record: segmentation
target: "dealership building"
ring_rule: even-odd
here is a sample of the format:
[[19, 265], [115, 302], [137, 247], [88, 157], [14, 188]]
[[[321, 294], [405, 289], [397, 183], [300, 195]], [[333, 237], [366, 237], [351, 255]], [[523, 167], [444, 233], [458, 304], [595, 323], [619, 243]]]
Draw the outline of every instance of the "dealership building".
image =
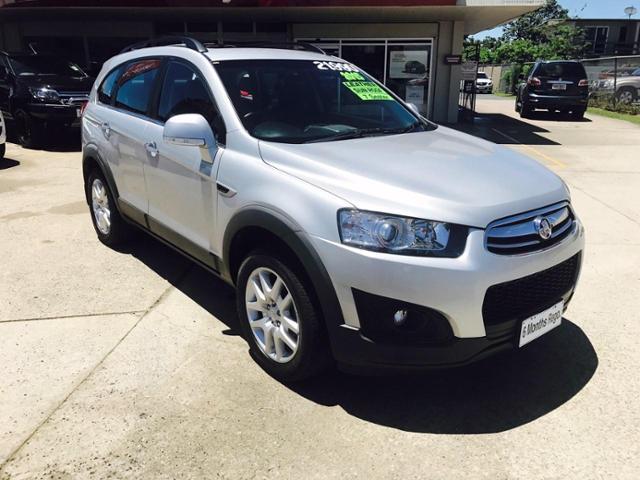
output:
[[305, 41], [319, 46], [326, 52], [343, 58], [357, 65], [378, 79], [403, 98], [416, 104], [425, 115], [439, 122], [452, 123], [457, 121], [461, 68], [455, 56], [462, 52], [464, 36], [494, 27], [544, 5], [543, 0], [194, 0], [0, 0], [0, 49], [7, 51], [33, 51], [63, 56], [94, 73], [104, 61], [131, 43], [166, 35], [188, 35], [205, 42], [231, 44], [246, 42], [280, 42]]

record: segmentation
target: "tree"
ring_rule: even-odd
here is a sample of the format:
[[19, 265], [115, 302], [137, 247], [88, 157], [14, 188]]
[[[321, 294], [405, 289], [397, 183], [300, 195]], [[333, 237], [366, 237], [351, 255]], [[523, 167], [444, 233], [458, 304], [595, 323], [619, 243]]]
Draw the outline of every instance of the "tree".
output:
[[557, 0], [547, 0], [546, 4], [533, 12], [524, 15], [506, 24], [503, 30], [502, 40], [507, 41], [511, 41], [520, 39], [529, 40], [534, 43], [543, 43], [546, 39], [546, 32], [549, 26], [560, 21], [568, 19], [568, 10], [560, 6]]
[[502, 36], [498, 38], [487, 37], [480, 42], [480, 63], [521, 63], [533, 62], [539, 59], [571, 59], [580, 58], [584, 52], [585, 45], [584, 36], [582, 30], [566, 22], [568, 18], [568, 11], [559, 5], [557, 0], [548, 0], [544, 6], [505, 25]]

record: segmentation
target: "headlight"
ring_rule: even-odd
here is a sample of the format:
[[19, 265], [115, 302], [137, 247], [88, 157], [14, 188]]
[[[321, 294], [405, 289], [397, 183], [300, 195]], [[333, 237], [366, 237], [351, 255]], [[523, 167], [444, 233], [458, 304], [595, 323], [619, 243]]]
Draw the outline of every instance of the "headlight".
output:
[[60, 98], [58, 92], [55, 90], [44, 87], [42, 88], [28, 88], [33, 97], [40, 100], [51, 102], [59, 102]]
[[359, 248], [381, 252], [408, 255], [450, 257], [458, 257], [464, 249], [468, 229], [462, 226], [434, 221], [413, 218], [401, 217], [379, 213], [346, 209], [340, 210], [338, 216], [340, 236], [343, 244]]

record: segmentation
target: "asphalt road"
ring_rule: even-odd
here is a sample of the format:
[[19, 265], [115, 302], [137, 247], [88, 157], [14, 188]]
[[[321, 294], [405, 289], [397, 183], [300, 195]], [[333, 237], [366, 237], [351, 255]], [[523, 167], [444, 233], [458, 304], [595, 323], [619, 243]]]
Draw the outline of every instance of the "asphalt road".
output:
[[480, 116], [472, 131], [530, 155], [557, 171], [570, 184], [574, 205], [587, 227], [586, 257], [580, 285], [561, 327], [522, 351], [458, 370], [395, 378], [356, 378], [333, 372], [305, 384], [288, 387], [268, 377], [249, 358], [245, 342], [237, 335], [233, 290], [151, 239], [143, 239], [123, 252], [111, 251], [97, 242], [83, 198], [79, 152], [40, 152], [8, 145], [7, 159], [0, 163], [0, 479], [45, 478], [368, 478], [481, 478], [636, 479], [640, 470], [640, 268], [640, 127], [596, 116], [578, 123], [549, 116], [522, 122], [514, 116], [512, 101], [488, 96], [479, 101]]

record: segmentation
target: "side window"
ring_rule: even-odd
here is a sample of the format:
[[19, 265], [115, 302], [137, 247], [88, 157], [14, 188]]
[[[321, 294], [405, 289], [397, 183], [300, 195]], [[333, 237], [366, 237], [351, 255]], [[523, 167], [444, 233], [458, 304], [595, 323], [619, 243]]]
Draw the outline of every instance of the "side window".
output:
[[209, 93], [203, 78], [190, 67], [180, 62], [171, 61], [168, 65], [162, 86], [158, 109], [158, 118], [163, 122], [175, 115], [191, 113], [198, 113], [205, 117], [216, 133], [220, 142], [224, 143], [224, 124]]
[[112, 95], [116, 86], [116, 82], [122, 70], [121, 67], [115, 69], [106, 76], [98, 90], [98, 101], [104, 104], [111, 104]]
[[157, 59], [146, 59], [128, 64], [124, 69], [123, 73], [116, 82], [118, 87], [116, 93], [115, 106], [138, 113], [146, 113], [152, 93], [155, 81], [161, 65], [161, 60]]

